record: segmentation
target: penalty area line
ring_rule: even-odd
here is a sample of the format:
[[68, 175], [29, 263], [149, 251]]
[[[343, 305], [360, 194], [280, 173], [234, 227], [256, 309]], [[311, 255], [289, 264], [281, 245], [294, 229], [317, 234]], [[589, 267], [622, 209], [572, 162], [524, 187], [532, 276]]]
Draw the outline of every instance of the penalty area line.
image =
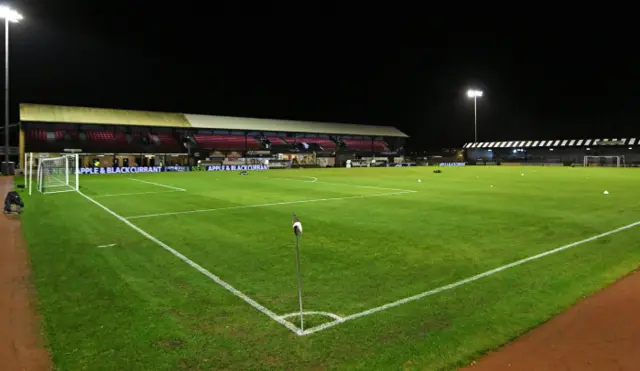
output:
[[130, 180], [142, 183], [153, 185], [166, 188], [172, 189], [178, 191], [186, 191], [186, 189], [175, 187], [159, 183], [152, 182], [146, 181], [141, 180], [133, 178], [129, 178]]
[[302, 176], [300, 177], [303, 178], [312, 179], [310, 180], [304, 180], [291, 178], [277, 177], [266, 177], [269, 179], [285, 180], [301, 182], [310, 183], [314, 183], [318, 181], [318, 177]]
[[100, 198], [117, 197], [121, 196], [142, 195], [154, 194], [165, 193], [170, 193], [181, 192], [183, 191], [173, 190], [169, 190], [165, 191], [161, 191], [145, 192], [129, 193], [115, 194], [97, 195], [92, 197], [96, 198]]
[[180, 259], [184, 262], [224, 288], [256, 309], [300, 336], [301, 330], [291, 323], [276, 314], [270, 310], [249, 297], [245, 294], [232, 286], [204, 268], [191, 260], [179, 252], [151, 235], [132, 223], [92, 198], [78, 191], [80, 195], [116, 218], [146, 238], [153, 242]]
[[639, 226], [640, 226], [640, 221], [632, 223], [579, 241], [578, 241], [535, 255], [513, 262], [468, 278], [409, 297], [392, 302], [344, 317], [340, 320], [330, 322], [305, 330], [301, 333], [297, 333], [301, 336], [312, 334], [335, 326], [342, 323], [379, 312], [395, 307], [430, 296], [459, 287], [478, 280], [538, 259], [590, 242]]
[[267, 207], [285, 205], [307, 203], [327, 201], [335, 201], [366, 198], [390, 196], [403, 194], [416, 193], [416, 191], [404, 191], [398, 192], [380, 194], [364, 195], [345, 197], [329, 198], [317, 199], [303, 200], [261, 204], [245, 205], [226, 207], [206, 209], [202, 209], [186, 211], [150, 214], [125, 217], [126, 220], [155, 217], [178, 215], [199, 213], [220, 211], [229, 210], [248, 209], [250, 208]]
[[339, 186], [351, 187], [364, 188], [375, 189], [386, 190], [402, 192], [410, 192], [414, 193], [419, 191], [412, 190], [400, 189], [399, 189], [375, 186], [359, 185], [344, 183], [340, 183], [328, 182], [320, 181], [315, 183], [320, 184], [327, 184]]
[[402, 192], [419, 192], [415, 190], [400, 189], [374, 186], [362, 185], [343, 183], [337, 183], [331, 182], [319, 181], [319, 179], [315, 177], [305, 176], [300, 177], [305, 178], [315, 179], [310, 181], [308, 180], [294, 179], [292, 178], [270, 177], [266, 179], [273, 179], [293, 181], [308, 183], [326, 184], [339, 186], [343, 186], [353, 188], [361, 188], [376, 189], [393, 191]]

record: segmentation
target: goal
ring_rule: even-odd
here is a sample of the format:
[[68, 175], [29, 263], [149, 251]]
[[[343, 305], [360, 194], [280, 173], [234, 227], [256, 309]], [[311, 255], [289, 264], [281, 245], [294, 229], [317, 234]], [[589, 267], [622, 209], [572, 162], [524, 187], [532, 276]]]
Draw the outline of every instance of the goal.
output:
[[40, 158], [38, 164], [36, 172], [37, 184], [38, 191], [44, 194], [79, 191], [79, 159], [77, 154], [71, 154], [59, 157], [47, 158]]
[[584, 156], [584, 167], [592, 166], [613, 167], [625, 167], [626, 165], [624, 156]]

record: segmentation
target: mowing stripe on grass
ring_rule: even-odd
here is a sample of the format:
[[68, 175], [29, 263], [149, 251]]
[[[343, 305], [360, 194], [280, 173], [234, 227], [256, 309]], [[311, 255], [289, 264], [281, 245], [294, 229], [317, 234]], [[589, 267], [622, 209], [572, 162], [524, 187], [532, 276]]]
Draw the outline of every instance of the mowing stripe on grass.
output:
[[130, 180], [148, 184], [171, 189], [179, 191], [186, 191], [186, 189], [175, 187], [163, 184], [153, 182], [145, 181], [133, 178], [129, 178]]
[[397, 192], [380, 194], [365, 195], [344, 197], [303, 200], [272, 203], [248, 205], [244, 205], [227, 207], [204, 209], [200, 209], [187, 211], [149, 214], [125, 217], [125, 219], [135, 219], [155, 217], [177, 215], [198, 213], [242, 209], [276, 206], [283, 205], [329, 201], [334, 201], [366, 198], [379, 197], [414, 193], [418, 191], [410, 191], [406, 190], [401, 192]]
[[575, 242], [529, 257], [511, 263], [450, 284], [390, 303], [344, 317], [342, 319], [323, 324], [303, 331], [300, 335], [307, 335], [330, 328], [344, 322], [362, 317], [391, 308], [395, 307], [430, 296], [449, 290], [456, 288], [463, 285], [495, 274], [531, 261], [539, 259], [571, 248], [580, 245], [630, 229], [640, 225], [640, 220], [622, 227], [588, 238]]
[[374, 186], [358, 185], [343, 183], [336, 183], [330, 182], [318, 181], [317, 184], [328, 184], [333, 185], [350, 187], [365, 188], [373, 189], [388, 190], [392, 191], [409, 192], [416, 192], [418, 191], [412, 190], [399, 189], [391, 188]]
[[344, 183], [338, 183], [319, 181], [317, 177], [313, 177], [301, 176], [304, 178], [312, 178], [316, 180], [311, 181], [298, 179], [288, 178], [272, 177], [274, 178], [265, 178], [268, 179], [274, 179], [294, 181], [309, 183], [326, 184], [341, 186], [351, 187], [358, 188], [364, 188], [386, 190], [402, 192], [418, 192], [414, 190], [396, 189], [392, 188], [373, 186], [359, 185]]
[[291, 178], [275, 177], [267, 177], [268, 179], [272, 179], [285, 180], [302, 182], [309, 183], [314, 183], [318, 181], [318, 179], [317, 177], [305, 176], [300, 176], [303, 178], [307, 178], [312, 180], [304, 180]]
[[152, 194], [165, 193], [169, 193], [180, 192], [182, 191], [174, 190], [169, 190], [167, 191], [163, 191], [145, 192], [129, 193], [115, 194], [97, 195], [92, 197], [97, 198], [117, 197], [121, 196], [142, 195]]
[[78, 191], [79, 194], [91, 202], [98, 206], [124, 223], [148, 239], [160, 246], [209, 278], [235, 295], [243, 300], [251, 306], [292, 331], [300, 336], [301, 331], [294, 325], [276, 314], [235, 288], [204, 268], [177, 251], [135, 225], [92, 198]]

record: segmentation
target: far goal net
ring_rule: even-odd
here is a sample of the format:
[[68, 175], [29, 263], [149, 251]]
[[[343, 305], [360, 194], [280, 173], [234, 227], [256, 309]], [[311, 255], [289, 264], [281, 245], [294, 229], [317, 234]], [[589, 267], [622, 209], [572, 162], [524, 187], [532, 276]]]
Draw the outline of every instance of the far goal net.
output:
[[48, 158], [40, 158], [38, 164], [36, 172], [37, 184], [38, 191], [44, 194], [66, 192], [79, 191], [79, 161], [77, 153], [70, 155], [64, 155], [60, 157]]
[[591, 167], [595, 166], [608, 167], [625, 167], [626, 165], [624, 156], [584, 156], [584, 166], [587, 167], [591, 166]]

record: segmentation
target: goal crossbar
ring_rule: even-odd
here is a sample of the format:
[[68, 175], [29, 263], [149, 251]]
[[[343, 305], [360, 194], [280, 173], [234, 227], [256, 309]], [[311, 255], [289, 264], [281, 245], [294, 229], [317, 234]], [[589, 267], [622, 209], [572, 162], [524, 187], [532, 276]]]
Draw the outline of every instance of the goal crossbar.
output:
[[626, 167], [625, 156], [623, 155], [619, 155], [615, 156], [584, 156], [584, 167], [593, 166], [599, 166], [622, 167]]
[[[41, 157], [37, 159], [36, 178], [36, 187], [39, 192], [45, 194], [79, 191], [79, 158], [78, 154], [68, 154], [57, 157], [45, 158]], [[34, 163], [31, 153], [26, 167], [25, 168], [26, 172], [25, 176], [29, 184], [30, 189], [33, 177]]]

